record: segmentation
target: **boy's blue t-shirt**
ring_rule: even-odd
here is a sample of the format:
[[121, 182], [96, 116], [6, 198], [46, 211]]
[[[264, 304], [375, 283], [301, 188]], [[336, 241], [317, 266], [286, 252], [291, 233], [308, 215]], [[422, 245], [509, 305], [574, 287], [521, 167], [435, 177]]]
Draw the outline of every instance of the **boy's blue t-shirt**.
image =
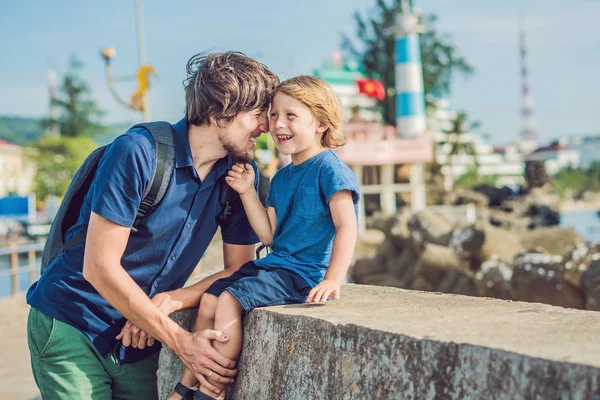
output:
[[262, 259], [256, 260], [255, 264], [264, 268], [284, 268], [300, 275], [313, 287], [322, 281], [329, 265], [336, 231], [329, 206], [329, 201], [334, 193], [344, 190], [350, 190], [354, 202], [356, 216], [358, 212], [359, 189], [356, 177], [347, 165], [331, 150], [326, 150], [298, 165], [289, 165], [279, 170], [272, 179], [269, 194], [266, 200], [267, 205], [274, 208], [277, 216], [277, 224], [271, 248], [272, 252]]

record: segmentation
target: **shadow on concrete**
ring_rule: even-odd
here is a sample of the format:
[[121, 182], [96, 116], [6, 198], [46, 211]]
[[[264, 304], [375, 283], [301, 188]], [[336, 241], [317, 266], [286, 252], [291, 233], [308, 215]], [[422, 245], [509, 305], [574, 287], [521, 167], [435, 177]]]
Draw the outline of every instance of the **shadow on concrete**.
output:
[[318, 307], [322, 307], [326, 305], [325, 303], [303, 303], [301, 304], [290, 304], [284, 305], [281, 307], [286, 308], [295, 308], [302, 309]]

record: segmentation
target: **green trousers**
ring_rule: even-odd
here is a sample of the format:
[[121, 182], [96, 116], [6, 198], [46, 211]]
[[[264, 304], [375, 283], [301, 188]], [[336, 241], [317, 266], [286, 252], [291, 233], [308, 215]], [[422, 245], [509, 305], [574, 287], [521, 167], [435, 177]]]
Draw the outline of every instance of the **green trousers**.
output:
[[28, 319], [28, 341], [34, 378], [44, 400], [111, 400], [115, 399], [126, 400], [154, 400], [158, 398], [156, 373], [158, 365], [158, 353], [134, 363], [121, 365], [115, 352], [103, 358], [88, 338], [77, 329], [63, 322], [47, 316], [35, 308], [31, 308]]

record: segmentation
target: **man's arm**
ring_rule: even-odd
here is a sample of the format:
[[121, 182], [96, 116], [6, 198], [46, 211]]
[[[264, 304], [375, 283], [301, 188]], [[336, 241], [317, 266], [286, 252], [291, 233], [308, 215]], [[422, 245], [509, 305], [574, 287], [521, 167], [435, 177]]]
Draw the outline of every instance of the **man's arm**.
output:
[[164, 313], [168, 314], [180, 310], [198, 307], [202, 294], [217, 280], [230, 276], [241, 267], [245, 263], [254, 259], [255, 245], [236, 245], [223, 242], [223, 248], [224, 270], [218, 272], [209, 276], [190, 286], [159, 294], [156, 296], [168, 296], [168, 305], [161, 308]]
[[130, 321], [159, 340], [176, 353], [188, 369], [192, 371], [204, 385], [209, 384], [204, 377], [214, 370], [213, 379], [217, 374], [225, 382], [231, 382], [229, 377], [235, 375], [235, 363], [219, 354], [211, 345], [210, 340], [227, 341], [226, 337], [213, 331], [203, 331], [191, 334], [182, 328], [156, 307], [120, 264], [129, 237], [130, 229], [106, 219], [92, 211], [88, 228], [83, 270], [83, 276], [106, 300]]

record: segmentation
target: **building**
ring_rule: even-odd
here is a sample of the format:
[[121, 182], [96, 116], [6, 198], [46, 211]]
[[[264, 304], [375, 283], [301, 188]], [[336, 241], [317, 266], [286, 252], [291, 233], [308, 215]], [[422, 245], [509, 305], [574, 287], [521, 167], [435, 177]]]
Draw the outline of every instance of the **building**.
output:
[[32, 150], [3, 140], [0, 140], [0, 197], [11, 195], [25, 196], [32, 191], [34, 177], [35, 175], [35, 165], [29, 160]]
[[324, 62], [321, 68], [314, 70], [313, 75], [327, 82], [332, 88], [344, 107], [346, 118], [372, 122], [381, 122], [381, 115], [377, 108], [377, 100], [360, 93], [356, 80], [365, 78], [358, 63], [353, 61], [345, 61], [340, 51], [336, 51], [332, 55], [330, 59]]
[[523, 183], [524, 163], [523, 150], [519, 144], [513, 144], [503, 147], [495, 147], [486, 142], [483, 136], [475, 132], [467, 132], [460, 135], [460, 140], [471, 144], [476, 154], [475, 158], [467, 154], [459, 154], [451, 155], [452, 144], [449, 140], [449, 136], [445, 131], [451, 130], [452, 122], [456, 116], [456, 112], [450, 110], [448, 99], [435, 99], [436, 107], [428, 110], [428, 126], [431, 133], [435, 149], [435, 160], [442, 168], [446, 189], [450, 190], [454, 181], [477, 166], [477, 173], [481, 176], [487, 176], [496, 178], [496, 185], [513, 187]]
[[571, 150], [579, 151], [579, 167], [586, 169], [590, 167], [595, 162], [600, 162], [600, 135], [579, 135], [577, 136], [567, 136], [560, 139], [559, 144]]
[[580, 165], [580, 155], [578, 150], [572, 149], [560, 144], [559, 142], [553, 142], [548, 146], [540, 147], [525, 157], [527, 161], [545, 161], [546, 172], [550, 175], [556, 175], [561, 169], [568, 168], [578, 168]]

